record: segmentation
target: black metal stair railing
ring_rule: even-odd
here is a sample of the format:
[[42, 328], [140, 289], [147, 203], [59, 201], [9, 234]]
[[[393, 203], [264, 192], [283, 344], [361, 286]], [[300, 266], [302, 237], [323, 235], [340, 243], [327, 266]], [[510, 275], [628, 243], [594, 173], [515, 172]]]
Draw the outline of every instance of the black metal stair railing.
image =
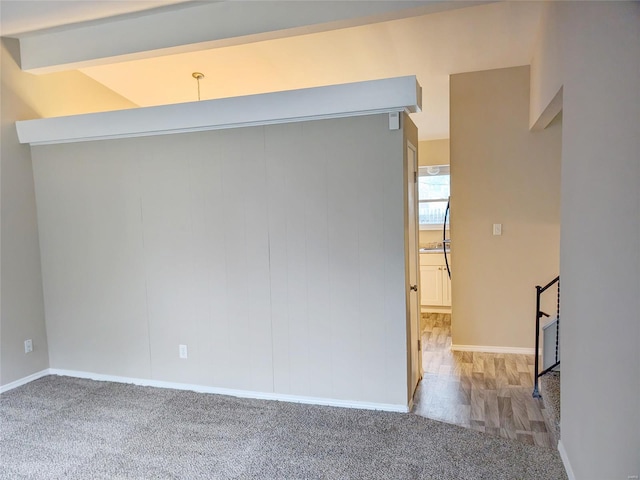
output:
[[[560, 277], [558, 276], [543, 287], [536, 285], [536, 329], [535, 342], [534, 383], [533, 398], [540, 398], [539, 387], [539, 378], [555, 368], [560, 364], [559, 353], [559, 342], [560, 302]], [[555, 351], [555, 356], [553, 364], [546, 368], [541, 373], [539, 369], [540, 347], [540, 319], [543, 317], [549, 317], [549, 315], [541, 310], [541, 295], [556, 283], [557, 285], [556, 320]]]

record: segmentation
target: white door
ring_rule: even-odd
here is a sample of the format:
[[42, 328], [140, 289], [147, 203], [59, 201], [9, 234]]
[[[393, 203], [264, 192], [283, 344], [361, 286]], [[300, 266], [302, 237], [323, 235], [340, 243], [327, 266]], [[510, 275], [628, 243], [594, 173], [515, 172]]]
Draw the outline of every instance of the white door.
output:
[[418, 269], [419, 262], [418, 233], [418, 207], [417, 184], [417, 149], [408, 142], [407, 147], [407, 178], [408, 186], [407, 190], [408, 214], [407, 250], [408, 274], [408, 295], [410, 322], [410, 337], [409, 341], [411, 368], [411, 376], [410, 395], [412, 395], [415, 388], [422, 376], [422, 356], [420, 350], [420, 309]]

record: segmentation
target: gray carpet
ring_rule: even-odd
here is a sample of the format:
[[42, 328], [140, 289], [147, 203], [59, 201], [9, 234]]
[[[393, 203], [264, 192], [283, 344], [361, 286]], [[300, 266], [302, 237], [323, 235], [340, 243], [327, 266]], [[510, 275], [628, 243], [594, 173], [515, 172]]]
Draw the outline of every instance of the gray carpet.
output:
[[554, 426], [556, 438], [560, 440], [560, 417], [561, 413], [560, 406], [560, 371], [552, 371], [540, 377], [540, 392], [542, 396], [545, 407], [545, 412], [548, 417], [548, 421]]
[[53, 376], [48, 376], [0, 395], [0, 478], [67, 479], [423, 479], [559, 480], [567, 478], [557, 452], [492, 436], [412, 415], [303, 405], [281, 402], [255, 400]]

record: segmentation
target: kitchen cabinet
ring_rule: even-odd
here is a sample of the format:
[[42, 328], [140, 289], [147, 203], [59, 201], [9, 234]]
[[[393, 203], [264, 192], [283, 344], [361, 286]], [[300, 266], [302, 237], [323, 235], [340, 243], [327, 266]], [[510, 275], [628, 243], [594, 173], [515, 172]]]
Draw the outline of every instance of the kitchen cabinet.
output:
[[442, 267], [433, 265], [420, 265], [420, 292], [421, 305], [442, 305]]
[[[425, 254], [420, 254], [420, 292], [421, 306], [426, 307], [434, 306], [437, 307], [451, 307], [451, 285], [443, 255], [435, 253], [427, 253]], [[449, 262], [451, 265], [451, 260], [449, 255]]]

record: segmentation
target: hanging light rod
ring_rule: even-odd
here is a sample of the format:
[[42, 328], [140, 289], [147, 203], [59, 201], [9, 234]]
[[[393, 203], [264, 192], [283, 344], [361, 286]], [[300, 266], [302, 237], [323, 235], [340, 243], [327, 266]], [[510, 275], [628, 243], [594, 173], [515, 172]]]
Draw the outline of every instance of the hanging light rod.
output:
[[200, 80], [204, 78], [205, 77], [203, 73], [197, 72], [193, 72], [192, 75], [193, 78], [196, 79], [197, 83], [198, 101], [202, 100], [201, 99], [200, 90]]

